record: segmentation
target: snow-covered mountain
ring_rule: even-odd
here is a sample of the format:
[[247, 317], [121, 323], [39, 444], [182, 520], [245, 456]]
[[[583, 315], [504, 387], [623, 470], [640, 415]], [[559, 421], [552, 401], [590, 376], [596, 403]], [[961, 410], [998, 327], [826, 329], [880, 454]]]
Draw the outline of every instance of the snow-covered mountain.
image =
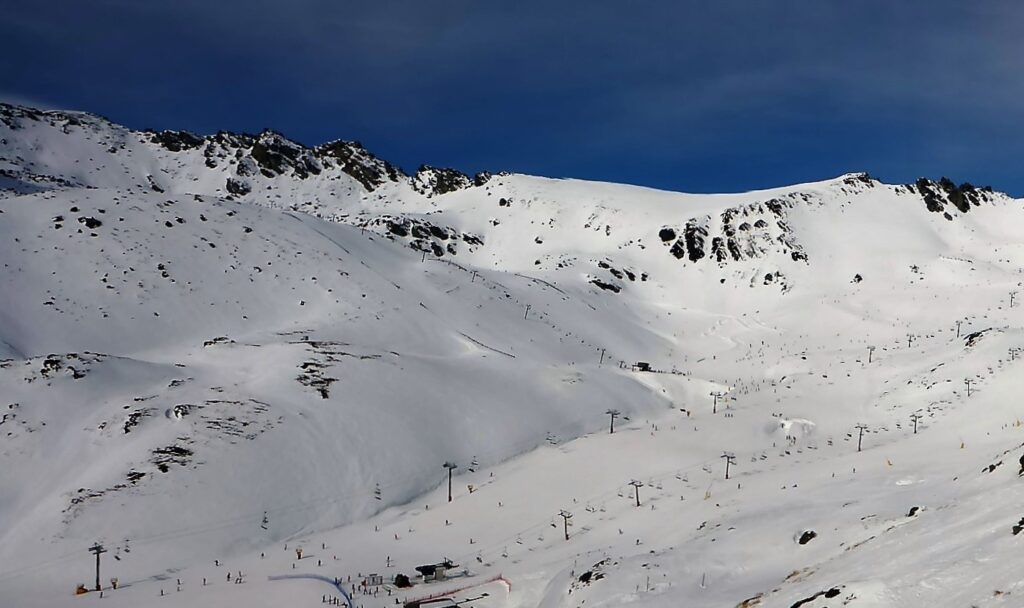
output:
[[[1016, 294], [1024, 261], [1022, 202], [992, 190], [943, 180], [888, 186], [865, 174], [742, 194], [692, 195], [621, 185], [488, 172], [473, 175], [425, 165], [410, 175], [352, 141], [306, 147], [269, 130], [257, 135], [133, 131], [93, 115], [0, 105], [0, 522], [0, 605], [50, 606], [73, 602], [74, 585], [92, 580], [89, 545], [100, 540], [109, 549], [104, 573], [123, 582], [103, 600], [126, 606], [312, 603], [337, 590], [321, 582], [268, 580], [268, 576], [300, 574], [359, 579], [369, 572], [414, 574], [413, 566], [452, 557], [465, 578], [355, 598], [352, 603], [379, 607], [464, 586], [473, 606], [804, 606], [1018, 605], [1022, 590], [1013, 567], [1024, 486], [1015, 473], [1022, 446], [1016, 354], [1022, 338]], [[448, 502], [445, 462], [456, 463], [454, 501]], [[723, 450], [736, 455], [731, 477], [723, 480]], [[247, 574], [244, 585], [225, 584], [227, 568]], [[572, 511], [570, 540], [564, 540], [562, 510]], [[607, 434], [610, 410], [619, 411], [615, 434]]]

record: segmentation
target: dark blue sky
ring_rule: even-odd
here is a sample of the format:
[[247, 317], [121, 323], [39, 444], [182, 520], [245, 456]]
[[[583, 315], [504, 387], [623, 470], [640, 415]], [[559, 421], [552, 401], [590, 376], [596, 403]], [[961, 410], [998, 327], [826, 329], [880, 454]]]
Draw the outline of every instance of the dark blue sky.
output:
[[0, 99], [52, 107], [88, 110], [135, 128], [180, 128], [207, 134], [216, 130], [257, 131], [267, 126], [309, 145], [337, 138], [361, 140], [369, 149], [411, 171], [422, 163], [456, 167], [468, 172], [486, 169], [626, 182], [685, 191], [734, 191], [824, 178], [862, 169], [891, 182], [943, 175], [1024, 195], [1024, 2], [940, 0], [750, 0], [678, 1], [380, 0], [37, 0], [0, 0]]

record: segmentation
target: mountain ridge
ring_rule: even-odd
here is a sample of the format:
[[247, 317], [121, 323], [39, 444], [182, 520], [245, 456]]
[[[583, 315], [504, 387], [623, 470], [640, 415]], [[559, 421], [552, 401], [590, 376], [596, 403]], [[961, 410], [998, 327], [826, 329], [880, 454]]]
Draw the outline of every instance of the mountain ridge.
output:
[[[949, 584], [916, 585], [918, 572], [965, 585], [956, 598], [976, 602], [996, 597], [967, 583], [988, 576], [994, 589], [1016, 589], [1011, 529], [1021, 495], [1003, 459], [1020, 445], [1016, 351], [1022, 335], [1013, 300], [1024, 264], [1024, 200], [944, 179], [889, 186], [861, 173], [764, 191], [714, 195], [686, 194], [618, 184], [496, 173], [484, 179], [425, 166], [411, 176], [352, 142], [303, 147], [276, 133], [193, 135], [136, 132], [73, 112], [28, 116], [0, 105], [0, 408], [0, 488], [0, 520], [16, 523], [0, 531], [0, 599], [31, 607], [69, 603], [70, 580], [89, 576], [84, 548], [100, 539], [120, 557], [111, 568], [131, 584], [108, 597], [116, 605], [213, 605], [298, 601], [263, 578], [313, 566], [279, 547], [320, 547], [321, 572], [379, 572], [394, 560], [404, 572], [441, 554], [458, 557], [471, 581], [515, 580], [516, 593], [490, 592], [481, 608], [608, 606], [637, 601], [650, 605], [820, 606], [841, 594], [848, 605], [873, 608], [947, 600]], [[244, 585], [198, 586], [199, 578], [224, 578], [213, 562], [255, 573]], [[903, 555], [916, 569], [878, 567], [905, 541], [931, 560]], [[964, 549], [949, 553], [935, 535], [947, 526], [965, 527]], [[546, 535], [560, 509], [573, 511], [578, 528]], [[737, 479], [721, 479], [722, 450], [736, 454]], [[457, 464], [453, 500], [447, 502], [444, 462]], [[163, 584], [179, 576], [187, 587], [162, 598]], [[992, 550], [999, 560], [965, 560], [979, 550]], [[864, 454], [857, 449], [859, 424], [867, 427]]]
[[[219, 131], [213, 134], [201, 135], [185, 130], [128, 129], [101, 115], [85, 111], [43, 110], [21, 105], [0, 102], [0, 120], [11, 129], [18, 129], [13, 120], [23, 118], [38, 121], [45, 117], [64, 121], [67, 125], [80, 126], [83, 117], [94, 123], [100, 122], [109, 127], [145, 137], [171, 152], [178, 152], [203, 147], [208, 160], [213, 156], [224, 157], [223, 151], [213, 151], [216, 146], [231, 146], [236, 154], [241, 147], [256, 148], [252, 156], [261, 168], [271, 174], [281, 174], [282, 158], [295, 161], [295, 149], [312, 154], [314, 158], [333, 157], [343, 162], [341, 169], [359, 181], [369, 193], [386, 181], [396, 182], [411, 179], [416, 189], [426, 196], [439, 195], [469, 187], [481, 187], [494, 175], [507, 176], [513, 174], [503, 171], [496, 173], [484, 170], [471, 175], [456, 169], [423, 164], [411, 175], [395, 165], [379, 157], [357, 140], [336, 139], [310, 146], [292, 139], [279, 130], [265, 128], [258, 133]], [[905, 186], [926, 189], [936, 186], [948, 194], [959, 188], [946, 177], [934, 181], [923, 177]], [[303, 164], [288, 167], [299, 180], [321, 170], [307, 158]], [[836, 180], [865, 179], [874, 180], [868, 173], [854, 171], [830, 179]], [[981, 192], [994, 194], [990, 185], [977, 188], [966, 182], [958, 187], [965, 193]], [[763, 192], [799, 187], [820, 182], [801, 184], [756, 190], [751, 192]], [[252, 168], [239, 166], [242, 178]], [[283, 154], [274, 147], [287, 152]]]

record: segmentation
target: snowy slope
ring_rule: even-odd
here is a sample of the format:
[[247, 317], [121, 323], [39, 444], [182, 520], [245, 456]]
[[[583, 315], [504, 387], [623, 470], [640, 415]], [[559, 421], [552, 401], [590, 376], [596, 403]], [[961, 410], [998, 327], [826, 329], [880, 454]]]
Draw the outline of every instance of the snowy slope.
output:
[[[620, 185], [503, 174], [471, 176], [427, 166], [410, 176], [356, 144], [341, 142], [308, 148], [269, 131], [258, 135], [135, 132], [91, 115], [0, 106], [0, 385], [3, 389], [0, 460], [0, 549], [1, 604], [51, 606], [71, 602], [74, 585], [91, 581], [90, 543], [106, 543], [105, 573], [130, 584], [103, 599], [123, 606], [312, 603], [337, 589], [316, 579], [269, 580], [294, 573], [358, 579], [367, 572], [395, 573], [448, 556], [467, 579], [421, 584], [398, 593], [405, 600], [472, 584], [460, 597], [477, 606], [752, 606], [1020, 605], [1013, 563], [1022, 486], [1015, 474], [1024, 439], [1018, 417], [1020, 308], [1010, 305], [1024, 263], [1022, 202], [988, 190], [938, 181], [886, 186], [862, 174], [772, 190], [728, 195], [688, 195]], [[444, 461], [456, 462], [455, 502], [448, 503]], [[354, 600], [366, 606], [395, 604], [385, 592]], [[569, 542], [562, 537], [560, 509], [573, 512]], [[736, 455], [730, 481], [723, 480], [723, 450]], [[245, 585], [226, 584], [226, 569], [246, 572]], [[606, 434], [611, 408], [621, 411], [616, 434]], [[863, 452], [857, 453], [858, 424], [864, 424]]]

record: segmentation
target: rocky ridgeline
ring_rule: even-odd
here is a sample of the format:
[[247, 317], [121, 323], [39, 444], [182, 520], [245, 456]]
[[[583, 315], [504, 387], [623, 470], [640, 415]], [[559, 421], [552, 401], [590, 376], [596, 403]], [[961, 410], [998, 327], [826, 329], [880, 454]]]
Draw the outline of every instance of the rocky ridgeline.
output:
[[909, 192], [918, 194], [922, 197], [928, 210], [935, 213], [940, 213], [949, 221], [953, 220], [950, 207], [961, 213], [968, 213], [972, 207], [978, 207], [984, 202], [990, 202], [998, 198], [990, 186], [976, 187], [969, 183], [957, 185], [947, 177], [942, 177], [937, 181], [933, 181], [926, 178], [920, 178], [913, 184], [909, 184], [904, 186]]
[[76, 126], [85, 127], [95, 131], [100, 130], [111, 123], [101, 117], [89, 113], [41, 110], [29, 107], [0, 103], [0, 121], [14, 131], [21, 129], [25, 120], [47, 123], [51, 126], [60, 128], [66, 132], [68, 126]]
[[[396, 166], [375, 156], [358, 142], [337, 140], [309, 148], [267, 128], [258, 134], [221, 131], [212, 135], [200, 136], [187, 131], [168, 130], [135, 132], [119, 126], [97, 115], [79, 112], [50, 111], [0, 103], [0, 122], [13, 131], [23, 130], [32, 123], [44, 123], [68, 136], [76, 129], [86, 129], [90, 140], [101, 144], [108, 154], [118, 154], [134, 138], [175, 155], [200, 152], [207, 170], [229, 171], [224, 188], [229, 195], [245, 196], [260, 186], [249, 179], [259, 175], [269, 179], [283, 176], [299, 180], [340, 172], [352, 177], [369, 193], [387, 183], [407, 183], [416, 191], [430, 197], [485, 184], [492, 175], [485, 171], [471, 177], [457, 170], [423, 165], [411, 178]], [[27, 186], [33, 183], [67, 187], [87, 185], [34, 171], [23, 163], [23, 158], [0, 158], [0, 176]], [[150, 187], [161, 192], [166, 187], [151, 177]]]
[[439, 168], [426, 165], [422, 165], [411, 179], [412, 188], [429, 198], [472, 187], [479, 187], [484, 185], [494, 176], [489, 172], [479, 172], [472, 178], [457, 170], [449, 168]]
[[201, 137], [185, 131], [148, 131], [143, 134], [149, 141], [173, 153], [201, 148], [207, 168], [215, 169], [225, 164], [234, 165], [234, 176], [228, 178], [227, 191], [242, 196], [251, 192], [252, 186], [246, 179], [258, 174], [268, 178], [283, 176], [304, 180], [335, 168], [358, 181], [370, 193], [386, 182], [398, 182], [408, 178], [400, 169], [370, 153], [360, 143], [338, 140], [311, 148], [306, 147], [270, 130], [265, 130], [257, 135], [222, 132], [209, 136]]
[[313, 151], [326, 162], [335, 162], [340, 169], [360, 182], [368, 191], [372, 191], [387, 181], [394, 182], [402, 181], [407, 177], [401, 170], [390, 163], [380, 159], [367, 150], [358, 142], [338, 140], [318, 146]]

